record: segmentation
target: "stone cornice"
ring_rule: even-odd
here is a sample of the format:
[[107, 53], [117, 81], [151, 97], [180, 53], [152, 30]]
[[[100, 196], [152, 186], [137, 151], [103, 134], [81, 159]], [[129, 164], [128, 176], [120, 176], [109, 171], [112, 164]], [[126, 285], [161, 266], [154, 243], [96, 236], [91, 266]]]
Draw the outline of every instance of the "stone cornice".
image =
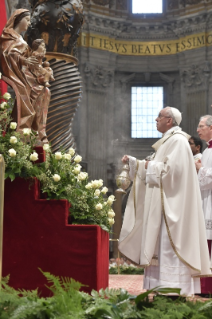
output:
[[[165, 4], [165, 10], [164, 14], [159, 17], [155, 16], [146, 16], [147, 20], [158, 19], [160, 20], [164, 18], [168, 19], [171, 17], [183, 17], [199, 13], [200, 12], [204, 12], [212, 9], [212, 0], [164, 0]], [[105, 16], [122, 17], [128, 18], [129, 20], [134, 21], [144, 17], [144, 15], [133, 15], [130, 10], [130, 0], [113, 0], [109, 1], [99, 0], [84, 0], [84, 3], [83, 3], [85, 11], [87, 11], [98, 14], [101, 14]]]
[[102, 15], [98, 15], [90, 12], [85, 14], [85, 23], [83, 27], [83, 32], [92, 32], [101, 34], [107, 36], [112, 36], [118, 39], [135, 40], [139, 40], [176, 39], [180, 37], [196, 33], [204, 32], [212, 28], [212, 10], [209, 12], [201, 13], [189, 17], [166, 20], [160, 22], [151, 23], [147, 23], [147, 21], [143, 20], [139, 23], [130, 21], [123, 18], [106, 17]]

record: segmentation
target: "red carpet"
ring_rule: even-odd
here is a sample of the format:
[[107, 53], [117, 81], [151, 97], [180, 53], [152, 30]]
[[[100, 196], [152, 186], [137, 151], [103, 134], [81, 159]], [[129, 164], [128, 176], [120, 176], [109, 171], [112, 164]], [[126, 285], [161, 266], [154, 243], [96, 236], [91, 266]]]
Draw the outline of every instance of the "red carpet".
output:
[[70, 277], [88, 286], [82, 288], [84, 291], [89, 292], [93, 289], [97, 290], [108, 287], [109, 249], [109, 238], [108, 233], [102, 230], [99, 226], [93, 225], [68, 225], [69, 207], [69, 203], [65, 200], [47, 200], [38, 198], [40, 194], [38, 182], [35, 179], [35, 183], [19, 178], [12, 182], [6, 179], [5, 188], [4, 233], [3, 236], [3, 276], [10, 274], [10, 285], [15, 288], [30, 289], [35, 289], [38, 287], [42, 296], [49, 296], [49, 291], [45, 286], [46, 282], [38, 267], [57, 276]]

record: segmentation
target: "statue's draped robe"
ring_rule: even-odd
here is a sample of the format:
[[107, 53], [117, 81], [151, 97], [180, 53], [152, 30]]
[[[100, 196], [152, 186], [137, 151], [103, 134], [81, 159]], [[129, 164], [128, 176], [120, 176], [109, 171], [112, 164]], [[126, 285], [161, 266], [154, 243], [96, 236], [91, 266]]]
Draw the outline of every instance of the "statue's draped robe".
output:
[[20, 130], [24, 128], [31, 128], [36, 131], [39, 131], [39, 136], [42, 141], [46, 136], [45, 130], [48, 108], [50, 97], [50, 91], [45, 87], [39, 84], [26, 66], [26, 60], [31, 54], [31, 50], [28, 45], [23, 39], [13, 28], [15, 18], [22, 13], [29, 11], [25, 9], [19, 9], [10, 17], [4, 29], [0, 38], [0, 62], [3, 75], [11, 81], [10, 83], [16, 91], [17, 100], [19, 100], [19, 104], [21, 115], [19, 120], [18, 118], [18, 125], [17, 129]]
[[[199, 171], [198, 174], [199, 183], [201, 192], [202, 201], [202, 205], [204, 214], [205, 222], [206, 234], [208, 242], [208, 246], [211, 255], [212, 235], [212, 148], [206, 148], [204, 152], [203, 153], [201, 161], [202, 162], [202, 166]], [[207, 294], [211, 294], [212, 292], [212, 278], [203, 278], [201, 281], [201, 292]]]
[[175, 127], [170, 130], [153, 146], [156, 152], [154, 160], [150, 162], [146, 171], [145, 168], [145, 161], [136, 161], [130, 156], [130, 165], [131, 175], [135, 176], [131, 192], [129, 196], [120, 237], [119, 250], [127, 257], [139, 264], [145, 266], [144, 288], [149, 289], [156, 286], [177, 287], [182, 289], [181, 293], [188, 295], [200, 292], [200, 280], [195, 276], [211, 274], [203, 214], [201, 204], [201, 199], [197, 175], [195, 168], [194, 161], [188, 141], [187, 133], [183, 133], [179, 127]]

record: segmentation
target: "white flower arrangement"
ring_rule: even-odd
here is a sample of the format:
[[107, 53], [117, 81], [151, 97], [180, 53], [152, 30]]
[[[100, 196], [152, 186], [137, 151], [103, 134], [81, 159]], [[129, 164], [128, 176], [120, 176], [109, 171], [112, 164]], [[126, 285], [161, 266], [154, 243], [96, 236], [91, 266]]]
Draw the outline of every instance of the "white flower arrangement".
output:
[[10, 138], [10, 142], [11, 144], [15, 144], [19, 141], [18, 140], [15, 136], [11, 136]]
[[7, 102], [3, 102], [0, 104], [0, 108], [3, 110], [7, 108]]
[[92, 184], [91, 183], [87, 183], [89, 184], [85, 185], [85, 188], [88, 189], [92, 189]]
[[3, 94], [3, 98], [6, 100], [12, 99], [11, 98], [11, 94], [7, 92]]
[[94, 197], [95, 196], [99, 197], [100, 193], [101, 193], [99, 189], [96, 189], [94, 193]]
[[56, 182], [58, 182], [62, 179], [61, 178], [58, 174], [54, 174], [53, 176], [53, 180]]
[[82, 157], [80, 155], [76, 155], [74, 159], [74, 162], [77, 163], [81, 162], [82, 161]]
[[60, 152], [56, 152], [55, 155], [55, 159], [57, 160], [61, 160], [62, 158], [62, 153]]
[[105, 194], [108, 192], [108, 188], [107, 187], [103, 187], [101, 191], [104, 195]]
[[114, 218], [108, 218], [109, 225], [111, 225], [111, 226], [115, 223]]
[[5, 110], [0, 108], [0, 153], [4, 155], [6, 169], [5, 172], [5, 178], [9, 178], [13, 181], [16, 177], [29, 178], [37, 178], [40, 182], [41, 191], [46, 194], [47, 199], [66, 199], [71, 205], [70, 209], [72, 224], [87, 224], [98, 225], [109, 232], [114, 221], [114, 214], [111, 208], [114, 197], [107, 198], [108, 187], [103, 186], [103, 180], [101, 179], [88, 182], [88, 173], [82, 171], [82, 167], [79, 163], [83, 160], [80, 155], [76, 155], [75, 151], [72, 147], [68, 151], [62, 150], [53, 154], [49, 144], [44, 144], [43, 149], [46, 153], [46, 159], [44, 163], [37, 164], [38, 155], [34, 148], [36, 138], [34, 133], [28, 128], [23, 129], [22, 132], [16, 132], [17, 127], [17, 123], [12, 121], [10, 115], [12, 108], [11, 100], [8, 100], [4, 106]]
[[44, 152], [45, 151], [49, 150], [50, 147], [49, 144], [44, 144], [43, 147]]
[[29, 128], [24, 128], [23, 131], [23, 135], [26, 136], [30, 136], [31, 133], [31, 129]]
[[115, 200], [115, 196], [114, 195], [110, 195], [108, 198], [107, 203], [110, 205], [112, 205]]
[[63, 157], [65, 159], [70, 161], [72, 157], [71, 156], [69, 153], [68, 154], [64, 154]]
[[13, 149], [9, 149], [8, 152], [10, 157], [16, 157], [16, 151], [12, 148]]
[[30, 160], [33, 161], [37, 161], [38, 159], [38, 153], [34, 151], [30, 156]]
[[101, 210], [103, 206], [102, 205], [101, 203], [98, 203], [95, 207], [96, 210]]
[[83, 180], [87, 179], [88, 175], [87, 172], [80, 172], [77, 177], [79, 181], [83, 181]]
[[115, 217], [115, 213], [111, 208], [108, 212], [108, 217], [110, 218], [114, 218]]
[[10, 129], [11, 129], [15, 130], [17, 127], [17, 123], [15, 122], [11, 122], [10, 125]]
[[75, 150], [73, 148], [69, 148], [68, 152], [72, 157], [75, 153]]

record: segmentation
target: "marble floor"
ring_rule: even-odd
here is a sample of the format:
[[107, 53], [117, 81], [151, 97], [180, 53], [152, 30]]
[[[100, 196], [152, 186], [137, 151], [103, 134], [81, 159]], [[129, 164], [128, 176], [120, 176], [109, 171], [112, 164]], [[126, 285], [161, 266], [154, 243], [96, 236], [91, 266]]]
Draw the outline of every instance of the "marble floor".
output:
[[[143, 289], [143, 275], [109, 275], [109, 288], [116, 288], [114, 289], [122, 288], [126, 289], [130, 294], [134, 295], [138, 295], [145, 291], [147, 291]], [[199, 297], [200, 296], [195, 296], [192, 298], [188, 298], [190, 299], [204, 301], [208, 300], [210, 299]], [[150, 299], [152, 299], [154, 295], [150, 295]]]

